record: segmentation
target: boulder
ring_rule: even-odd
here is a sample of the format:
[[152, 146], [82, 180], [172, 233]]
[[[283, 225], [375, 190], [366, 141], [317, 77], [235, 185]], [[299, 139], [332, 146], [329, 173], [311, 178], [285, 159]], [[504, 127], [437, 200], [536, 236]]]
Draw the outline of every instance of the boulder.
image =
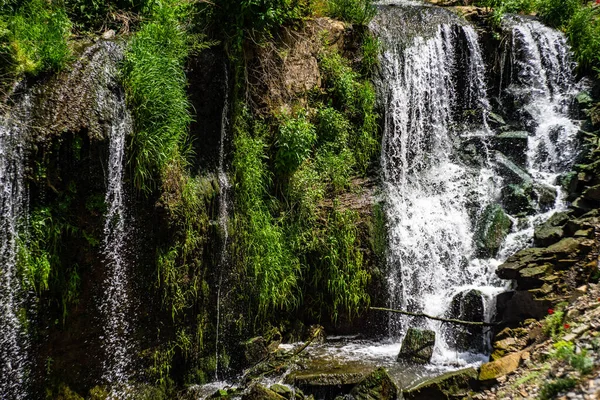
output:
[[493, 148], [508, 156], [514, 163], [521, 167], [525, 167], [527, 162], [528, 132], [524, 131], [507, 131], [493, 137]]
[[524, 170], [512, 161], [502, 153], [496, 150], [495, 155], [496, 167], [501, 175], [504, 177], [507, 183], [520, 184], [529, 183], [530, 185], [533, 181], [531, 176]]
[[514, 353], [494, 361], [486, 363], [481, 366], [478, 379], [481, 381], [487, 381], [494, 380], [500, 377], [505, 376], [515, 371], [519, 366], [524, 353], [525, 352], [517, 352], [519, 353]]
[[476, 229], [476, 248], [478, 256], [483, 257], [494, 257], [497, 253], [499, 248], [510, 231], [512, 227], [512, 222], [500, 206], [492, 204], [486, 207], [478, 219]]
[[534, 245], [538, 247], [545, 247], [557, 242], [564, 236], [564, 232], [563, 228], [569, 220], [570, 216], [569, 212], [560, 212], [554, 214], [544, 223], [535, 227], [534, 234]]
[[529, 318], [540, 319], [546, 316], [548, 308], [553, 304], [549, 301], [544, 299], [536, 299], [530, 291], [523, 290], [506, 292], [499, 294], [496, 298], [496, 312], [497, 318], [505, 324], [510, 325], [519, 323]]
[[267, 357], [269, 353], [266, 340], [262, 337], [254, 337], [243, 343], [245, 360], [248, 365], [252, 365], [258, 363]]
[[351, 390], [350, 394], [353, 399], [360, 400], [395, 400], [398, 395], [398, 389], [390, 377], [385, 368], [379, 367], [360, 382]]
[[558, 193], [555, 187], [543, 184], [537, 183], [533, 185], [533, 190], [540, 210], [545, 212], [555, 207], [556, 200]]
[[467, 368], [461, 370], [449, 372], [418, 384], [417, 386], [403, 390], [402, 395], [405, 400], [423, 400], [440, 399], [469, 398], [469, 392], [476, 386], [478, 374], [476, 368]]
[[583, 198], [589, 201], [598, 203], [599, 201], [600, 203], [600, 185], [594, 185], [596, 186], [588, 187], [582, 194]]
[[592, 105], [593, 101], [593, 99], [590, 94], [590, 93], [586, 91], [582, 91], [576, 95], [575, 99], [580, 109], [584, 109], [588, 108]]
[[409, 328], [403, 342], [397, 358], [398, 361], [406, 361], [419, 364], [427, 364], [432, 358], [435, 342], [435, 331], [423, 330], [415, 328]]
[[304, 398], [304, 395], [301, 390], [292, 388], [288, 386], [280, 384], [271, 385], [269, 389], [288, 400], [300, 400]]
[[503, 187], [501, 191], [501, 197], [502, 205], [507, 212], [513, 215], [529, 215], [535, 212], [534, 204], [532, 199], [533, 195], [533, 186], [527, 183], [527, 184], [518, 185], [514, 184], [509, 184]]
[[[460, 292], [453, 297], [447, 317], [456, 319], [479, 322], [484, 321], [484, 304], [483, 295], [479, 290], [472, 289]], [[459, 351], [466, 351], [471, 350], [476, 352], [480, 352], [484, 350], [483, 332], [483, 327], [475, 326], [452, 325], [447, 328], [447, 334], [454, 339], [454, 346]]]
[[242, 395], [242, 400], [284, 400], [286, 399], [273, 391], [259, 384], [256, 384], [250, 388], [247, 392]]

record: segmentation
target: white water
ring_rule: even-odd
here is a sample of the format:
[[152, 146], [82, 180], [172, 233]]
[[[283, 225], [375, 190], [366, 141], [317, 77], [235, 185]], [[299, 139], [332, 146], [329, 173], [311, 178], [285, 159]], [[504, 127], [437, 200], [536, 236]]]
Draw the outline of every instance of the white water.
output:
[[[100, 91], [97, 95], [98, 108], [107, 110], [111, 116], [108, 135], [109, 141], [109, 158], [107, 168], [107, 187], [105, 198], [107, 209], [104, 227], [103, 255], [106, 271], [100, 308], [103, 319], [103, 330], [102, 345], [105, 356], [103, 363], [103, 379], [111, 389], [111, 398], [123, 398], [130, 375], [131, 359], [131, 332], [132, 310], [129, 291], [130, 287], [129, 279], [131, 266], [126, 258], [127, 248], [127, 216], [125, 190], [123, 182], [125, 142], [126, 138], [132, 131], [132, 119], [125, 105], [123, 92], [117, 94]], [[115, 79], [117, 63], [107, 62], [101, 65], [106, 79]], [[105, 43], [107, 53], [120, 52], [113, 43]]]
[[[505, 289], [505, 284], [493, 273], [502, 260], [530, 243], [534, 224], [544, 220], [563, 205], [560, 194], [553, 210], [533, 216], [528, 222], [508, 236], [495, 259], [476, 259], [474, 236], [474, 222], [488, 204], [498, 203], [503, 180], [494, 169], [494, 162], [487, 154], [491, 132], [487, 124], [490, 104], [487, 98], [485, 67], [475, 31], [468, 26], [441, 24], [435, 34], [429, 37], [416, 36], [408, 45], [398, 44], [393, 27], [375, 27], [388, 45], [381, 58], [383, 95], [386, 100], [381, 162], [388, 224], [388, 269], [389, 307], [439, 316], [447, 315], [453, 297], [464, 290], [478, 289], [484, 297], [484, 316], [488, 321], [493, 317], [496, 295]], [[568, 118], [566, 105], [574, 87], [568, 48], [561, 34], [536, 23], [520, 21], [514, 27], [513, 58], [518, 75], [514, 77], [509, 90], [527, 99], [526, 107], [536, 127], [528, 142], [528, 171], [536, 182], [554, 186], [557, 174], [565, 170], [577, 152], [576, 134], [578, 125]], [[460, 365], [482, 359], [481, 355], [456, 352], [452, 337], [440, 323], [416, 318], [392, 316], [389, 321], [389, 336], [398, 342], [410, 326], [435, 330], [437, 339], [432, 364]], [[479, 167], [462, 163], [459, 142], [470, 137], [481, 137], [484, 159]], [[461, 117], [461, 109], [479, 109], [479, 125], [467, 127]], [[458, 70], [467, 75], [465, 87], [457, 87], [455, 76]], [[467, 61], [455, 55], [466, 47], [468, 51]], [[551, 130], [559, 133], [552, 139]]]
[[10, 400], [27, 399], [28, 339], [21, 321], [25, 306], [20, 279], [17, 273], [17, 256], [19, 231], [23, 228], [21, 223], [27, 212], [27, 195], [25, 183], [25, 136], [29, 119], [30, 101], [26, 95], [20, 104], [12, 109], [12, 114], [0, 115], [0, 398]]
[[215, 361], [215, 380], [219, 381], [219, 364], [220, 316], [221, 298], [223, 282], [223, 274], [227, 264], [229, 236], [228, 217], [228, 197], [230, 185], [226, 170], [225, 161], [225, 149], [228, 129], [229, 93], [229, 78], [226, 64], [224, 67], [224, 80], [225, 84], [224, 95], [224, 103], [221, 118], [221, 130], [219, 154], [219, 161], [217, 173], [220, 190], [219, 203], [219, 223], [222, 233], [222, 246], [219, 261], [219, 280], [217, 294], [216, 319]]

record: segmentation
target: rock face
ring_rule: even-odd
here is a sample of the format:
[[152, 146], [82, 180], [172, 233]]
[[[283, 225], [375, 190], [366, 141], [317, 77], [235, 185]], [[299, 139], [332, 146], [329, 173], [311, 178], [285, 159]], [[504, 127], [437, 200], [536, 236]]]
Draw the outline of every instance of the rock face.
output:
[[[480, 322], [484, 320], [484, 305], [483, 296], [481, 292], [477, 290], [467, 290], [459, 293], [453, 297], [448, 315], [449, 318], [459, 319], [466, 321], [473, 321]], [[454, 325], [448, 327], [448, 335], [454, 339], [456, 349], [460, 351], [465, 351], [470, 350], [478, 352], [483, 351], [484, 343], [482, 339], [483, 327], [471, 326]]]
[[413, 328], [409, 328], [407, 333], [402, 343], [401, 349], [398, 356], [398, 361], [406, 361], [419, 364], [427, 364], [430, 360], [432, 356], [435, 343], [435, 331], [423, 330]]
[[528, 132], [524, 131], [507, 131], [499, 134], [493, 137], [493, 148], [509, 157], [511, 161], [521, 167], [526, 167], [527, 157]]
[[478, 255], [482, 257], [494, 257], [502, 243], [510, 231], [513, 223], [500, 206], [492, 204], [487, 206], [479, 218], [477, 224], [476, 234], [475, 236]]
[[380, 367], [360, 382], [351, 390], [350, 395], [357, 400], [395, 400], [398, 395], [398, 390], [396, 386], [385, 369], [386, 368]]

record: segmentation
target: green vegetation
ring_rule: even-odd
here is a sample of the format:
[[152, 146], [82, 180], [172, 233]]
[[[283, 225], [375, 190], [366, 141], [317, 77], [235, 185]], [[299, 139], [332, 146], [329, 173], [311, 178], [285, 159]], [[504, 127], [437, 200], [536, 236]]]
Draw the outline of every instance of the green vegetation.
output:
[[15, 76], [26, 74], [35, 75], [42, 72], [61, 70], [69, 60], [71, 53], [67, 43], [71, 28], [71, 23], [62, 7], [59, 7], [56, 3], [43, 0], [25, 0], [21, 2], [0, 2], [0, 73]]
[[557, 359], [563, 360], [567, 362], [581, 374], [584, 375], [592, 372], [594, 365], [593, 358], [587, 357], [587, 351], [584, 349], [576, 353], [575, 345], [571, 342], [567, 342], [562, 340], [553, 344], [554, 349], [555, 349], [551, 356]]
[[554, 399], [559, 393], [568, 391], [577, 385], [577, 380], [570, 378], [560, 378], [553, 381], [546, 383], [542, 388], [539, 397], [542, 400], [547, 400]]
[[131, 167], [134, 172], [134, 183], [138, 189], [148, 192], [154, 188], [158, 179], [165, 174], [170, 164], [184, 162], [188, 126], [191, 121], [190, 106], [186, 92], [186, 79], [184, 71], [184, 63], [188, 53], [189, 46], [183, 26], [177, 17], [177, 8], [166, 2], [160, 4], [153, 9], [152, 18], [148, 23], [143, 25], [131, 41], [127, 51], [125, 64], [123, 70], [128, 102], [133, 110], [135, 125], [135, 134], [132, 140], [130, 158]]
[[354, 24], [365, 25], [372, 19], [375, 14], [376, 10], [371, 0], [330, 0], [328, 3], [328, 12], [333, 18], [337, 18]]

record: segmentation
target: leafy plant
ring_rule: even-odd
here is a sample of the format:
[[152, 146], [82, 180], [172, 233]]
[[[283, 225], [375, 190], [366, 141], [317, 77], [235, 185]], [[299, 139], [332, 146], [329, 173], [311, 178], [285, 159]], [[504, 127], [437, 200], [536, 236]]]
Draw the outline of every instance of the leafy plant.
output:
[[564, 392], [574, 387], [577, 383], [576, 379], [570, 378], [560, 378], [553, 381], [546, 383], [542, 388], [540, 394], [540, 399], [547, 400], [555, 398], [559, 393]]
[[371, 0], [328, 0], [328, 12], [330, 16], [355, 24], [366, 25], [374, 16], [376, 12], [376, 9]]
[[279, 128], [279, 132], [276, 143], [278, 148], [276, 156], [277, 168], [284, 173], [289, 173], [296, 169], [310, 154], [313, 146], [317, 139], [315, 127], [308, 119], [305, 111], [300, 111], [296, 117], [285, 117]]

